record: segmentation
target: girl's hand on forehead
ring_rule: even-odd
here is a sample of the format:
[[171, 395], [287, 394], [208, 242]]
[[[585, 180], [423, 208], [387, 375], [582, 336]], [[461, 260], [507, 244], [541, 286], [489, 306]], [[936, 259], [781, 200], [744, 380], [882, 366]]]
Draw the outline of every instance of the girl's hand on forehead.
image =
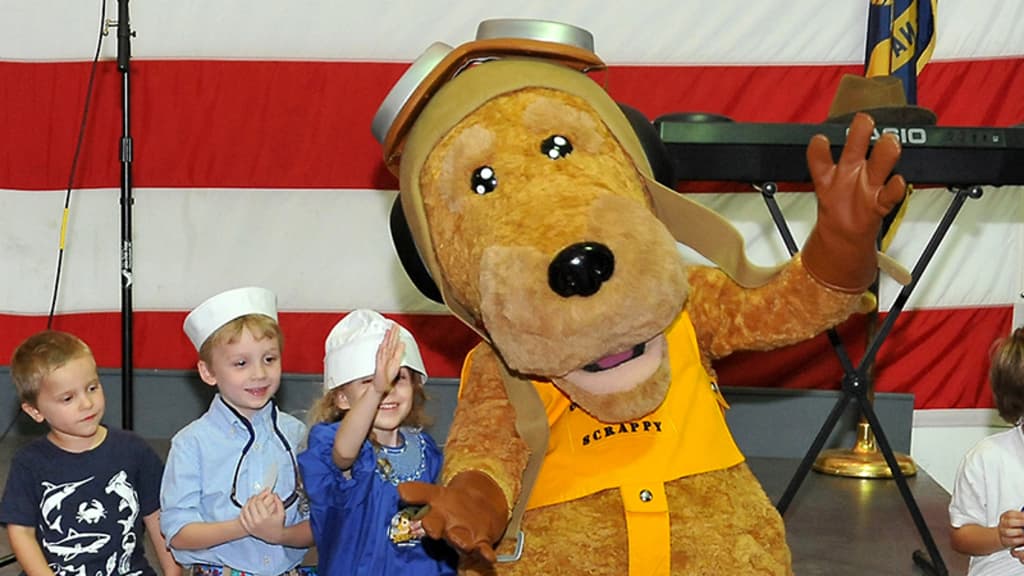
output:
[[392, 324], [378, 348], [376, 355], [376, 366], [373, 381], [373, 386], [376, 391], [382, 394], [387, 394], [391, 390], [400, 370], [402, 358], [404, 354], [404, 344], [399, 338], [399, 330], [397, 325]]

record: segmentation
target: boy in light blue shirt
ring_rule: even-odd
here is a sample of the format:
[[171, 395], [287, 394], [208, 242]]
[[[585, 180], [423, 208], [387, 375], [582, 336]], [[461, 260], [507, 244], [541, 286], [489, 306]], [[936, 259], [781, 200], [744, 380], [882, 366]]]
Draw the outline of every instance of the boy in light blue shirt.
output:
[[191, 567], [193, 574], [213, 576], [307, 574], [316, 570], [299, 566], [313, 540], [308, 518], [308, 506], [294, 457], [306, 435], [306, 427], [300, 420], [278, 410], [273, 398], [280, 385], [282, 336], [277, 321], [276, 297], [267, 289], [248, 287], [223, 292], [205, 301], [187, 316], [183, 328], [199, 352], [198, 371], [203, 382], [219, 390], [206, 413], [173, 436], [161, 487], [161, 528], [177, 562]]

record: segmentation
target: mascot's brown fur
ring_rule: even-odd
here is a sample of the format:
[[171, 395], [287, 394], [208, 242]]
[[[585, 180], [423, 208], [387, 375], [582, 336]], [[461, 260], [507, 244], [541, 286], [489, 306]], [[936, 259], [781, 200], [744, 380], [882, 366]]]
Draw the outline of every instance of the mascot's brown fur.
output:
[[[835, 165], [824, 136], [813, 139], [807, 155], [819, 198], [819, 219], [802, 252], [758, 287], [743, 287], [719, 268], [685, 264], [671, 233], [657, 216], [649, 165], [620, 110], [591, 79], [565, 65], [514, 58], [477, 64], [440, 87], [410, 129], [401, 160], [402, 202], [421, 253], [450, 307], [486, 339], [469, 357], [447, 443], [442, 485], [408, 484], [399, 487], [405, 500], [432, 505], [423, 525], [430, 535], [445, 538], [464, 553], [460, 571], [471, 574], [754, 574], [790, 574], [791, 561], [782, 520], [742, 458], [722, 468], [649, 482], [636, 504], [622, 484], [527, 510], [523, 519], [524, 548], [518, 561], [494, 563], [495, 555], [511, 553], [511, 536], [499, 544], [512, 508], [520, 498], [530, 448], [517, 432], [516, 413], [501, 375], [516, 374], [520, 387], [532, 380], [544, 396], [549, 419], [560, 404], [567, 413], [580, 410], [603, 425], [586, 431], [571, 449], [583, 459], [586, 448], [646, 430], [641, 425], [680, 382], [669, 361], [666, 333], [688, 317], [699, 353], [694, 358], [717, 419], [725, 406], [712, 379], [711, 360], [741, 349], [769, 349], [806, 339], [847, 318], [878, 271], [873, 243], [882, 217], [902, 196], [904, 184], [898, 176], [886, 181], [900, 153], [896, 139], [885, 137], [866, 160], [872, 120], [863, 114], [854, 120], [842, 160]], [[573, 278], [573, 264], [561, 271], [555, 263], [567, 248], [580, 245], [605, 247], [576, 258], [599, 260], [598, 277]], [[631, 452], [606, 464], [626, 476], [647, 480], [646, 470], [631, 470]], [[726, 431], [719, 438], [689, 438], [692, 457], [704, 447], [733, 445]], [[686, 422], [658, 422], [658, 434], [685, 429]], [[545, 481], [543, 473], [533, 491], [551, 492]], [[666, 547], [640, 558], [641, 546]]]

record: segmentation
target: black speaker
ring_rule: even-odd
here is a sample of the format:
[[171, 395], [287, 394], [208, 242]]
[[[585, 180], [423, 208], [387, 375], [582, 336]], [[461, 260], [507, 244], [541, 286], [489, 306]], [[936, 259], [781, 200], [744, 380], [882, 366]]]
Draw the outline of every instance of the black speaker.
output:
[[638, 137], [652, 170], [653, 175], [656, 181], [671, 189], [675, 188], [676, 180], [673, 162], [654, 124], [640, 111], [626, 104], [618, 103], [620, 108], [630, 123]]
[[[652, 123], [655, 132], [660, 143], [660, 125], [664, 122], [689, 123], [704, 123], [733, 122], [733, 120], [727, 116], [709, 113], [699, 112], [677, 112], [665, 114], [654, 119]], [[667, 148], [665, 148], [665, 152], [667, 160], [675, 169], [676, 165], [668, 153]], [[677, 179], [674, 179], [672, 184], [667, 184], [659, 180], [663, 184], [672, 189], [676, 188]], [[676, 173], [683, 173], [679, 169]]]
[[396, 196], [391, 209], [389, 221], [392, 240], [401, 263], [407, 275], [419, 291], [428, 298], [438, 303], [444, 303], [440, 291], [430, 274], [416, 246], [406, 220], [399, 196]]

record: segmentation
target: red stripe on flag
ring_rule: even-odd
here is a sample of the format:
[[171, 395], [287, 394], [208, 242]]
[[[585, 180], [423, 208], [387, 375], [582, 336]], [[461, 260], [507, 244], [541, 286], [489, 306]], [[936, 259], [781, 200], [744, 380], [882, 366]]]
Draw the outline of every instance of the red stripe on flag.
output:
[[[133, 315], [134, 368], [139, 369], [194, 369], [197, 359], [196, 351], [181, 329], [187, 312], [168, 312], [140, 311]], [[458, 377], [464, 356], [479, 341], [479, 337], [453, 316], [442, 315], [385, 314], [408, 328], [417, 340], [428, 374], [437, 377]], [[334, 324], [343, 317], [345, 313], [296, 313], [282, 312], [279, 319], [285, 339], [282, 361], [285, 372], [319, 374], [323, 371], [324, 341]], [[53, 328], [73, 333], [82, 338], [92, 349], [99, 366], [113, 368], [121, 367], [121, 327], [120, 312], [59, 315], [54, 319]], [[36, 316], [0, 315], [0, 324], [4, 329], [0, 334], [0, 365], [9, 364], [14, 348], [28, 336], [46, 327], [46, 317]]]
[[[994, 406], [988, 379], [988, 350], [994, 340], [1010, 333], [1013, 319], [1013, 306], [972, 308], [904, 311], [897, 319], [879, 350], [873, 371], [876, 391], [914, 393], [916, 408], [981, 408]], [[766, 352], [744, 352], [734, 354], [718, 362], [715, 367], [721, 384], [728, 386], [779, 387], [805, 389], [839, 389], [844, 372], [825, 334], [790, 347]], [[867, 317], [857, 315], [838, 327], [839, 336], [855, 366], [861, 362], [867, 346]]]
[[997, 306], [960, 309], [924, 310], [906, 313], [910, 318], [899, 317], [890, 336], [880, 351], [878, 363], [880, 374], [877, 390], [884, 392], [899, 392], [914, 393], [916, 408], [984, 408], [994, 406], [988, 377], [990, 347], [996, 339], [1009, 335], [1013, 327], [1013, 306]]
[[[1012, 306], [998, 307], [904, 311], [880, 349], [874, 370], [877, 392], [914, 392], [916, 408], [968, 408], [993, 406], [987, 376], [989, 346], [994, 340], [1009, 333], [1012, 322]], [[823, 335], [793, 346], [769, 352], [737, 353], [715, 364], [721, 385], [810, 389], [838, 389], [843, 373], [827, 337]], [[429, 374], [435, 377], [458, 377], [465, 354], [479, 341], [477, 336], [451, 315], [389, 315], [416, 335]], [[186, 312], [138, 312], [134, 315], [136, 369], [193, 369], [196, 361], [195, 351], [180, 328]], [[322, 372], [323, 340], [343, 313], [284, 313], [280, 320], [286, 341], [283, 359], [285, 372], [318, 374]], [[110, 313], [59, 315], [53, 327], [75, 333], [91, 345], [101, 367], [120, 367], [120, 314]], [[0, 315], [0, 324], [6, 328], [0, 336], [0, 364], [8, 364], [14, 347], [30, 334], [45, 327], [45, 317]], [[854, 364], [860, 362], [867, 344], [865, 316], [855, 316], [839, 327], [839, 334]]]
[[[133, 63], [132, 133], [135, 140], [134, 184], [141, 187], [396, 188], [395, 180], [380, 165], [381, 150], [369, 133], [370, 121], [380, 101], [408, 65], [356, 62], [178, 61], [144, 60]], [[681, 66], [614, 66], [606, 73], [594, 75], [617, 100], [634, 106], [652, 117], [671, 112], [711, 112], [750, 122], [817, 122], [823, 120], [841, 74], [858, 71], [852, 66], [689, 67]], [[90, 63], [0, 63], [0, 114], [8, 136], [0, 140], [0, 188], [51, 190], [65, 188], [81, 114]], [[931, 63], [920, 78], [920, 104], [936, 110], [943, 125], [1013, 125], [1024, 121], [1024, 99], [1006, 95], [1024, 93], [1024, 58], [999, 60]], [[75, 186], [82, 188], [119, 186], [120, 76], [110, 60], [101, 62]]]

